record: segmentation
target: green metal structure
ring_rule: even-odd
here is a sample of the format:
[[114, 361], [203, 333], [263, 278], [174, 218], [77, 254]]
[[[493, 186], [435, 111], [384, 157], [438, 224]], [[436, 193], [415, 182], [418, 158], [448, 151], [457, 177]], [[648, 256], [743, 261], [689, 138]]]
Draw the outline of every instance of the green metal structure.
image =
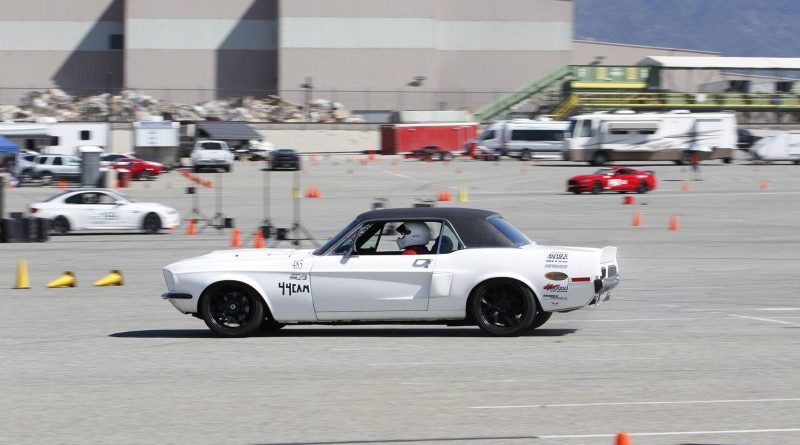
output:
[[508, 95], [480, 110], [473, 115], [477, 122], [487, 122], [494, 119], [515, 105], [538, 94], [547, 90], [559, 82], [570, 76], [572, 71], [570, 66], [565, 66], [556, 70], [542, 78]]

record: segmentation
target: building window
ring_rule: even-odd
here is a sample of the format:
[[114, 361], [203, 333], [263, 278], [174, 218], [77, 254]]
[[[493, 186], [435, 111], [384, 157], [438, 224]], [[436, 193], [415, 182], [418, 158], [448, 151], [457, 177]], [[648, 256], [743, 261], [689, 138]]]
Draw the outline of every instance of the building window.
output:
[[81, 132], [80, 130], [80, 140], [85, 141], [90, 140], [91, 138], [90, 131], [86, 130], [82, 130]]
[[109, 46], [111, 50], [120, 50], [124, 49], [124, 38], [122, 34], [112, 34], [111, 33], [110, 38]]
[[48, 146], [59, 146], [60, 142], [60, 140], [58, 136], [51, 136], [49, 142]]

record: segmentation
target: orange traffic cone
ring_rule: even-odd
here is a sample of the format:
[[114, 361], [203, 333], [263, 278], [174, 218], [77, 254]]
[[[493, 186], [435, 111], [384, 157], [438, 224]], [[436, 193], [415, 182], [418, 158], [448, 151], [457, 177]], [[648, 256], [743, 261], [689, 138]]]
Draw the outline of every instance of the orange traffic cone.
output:
[[376, 160], [376, 156], [375, 151], [370, 151], [368, 158], [369, 161], [374, 161]]
[[254, 238], [254, 243], [253, 247], [257, 249], [266, 247], [265, 246], [262, 232], [259, 228], [255, 233]]
[[635, 211], [633, 214], [632, 226], [637, 227], [641, 226], [642, 222], [641, 216], [639, 211]]
[[444, 202], [452, 200], [450, 195], [449, 192], [445, 191], [441, 191], [437, 196], [437, 200], [440, 201]]
[[630, 205], [634, 204], [634, 197], [630, 195], [626, 195], [623, 200], [623, 204], [626, 205]]
[[231, 247], [235, 247], [237, 248], [242, 246], [242, 244], [240, 236], [240, 232], [238, 228], [234, 227], [232, 232], [231, 241]]
[[186, 234], [191, 236], [196, 234], [196, 225], [195, 220], [196, 219], [192, 218], [188, 221]]
[[310, 159], [312, 162], [316, 162], [317, 161], [317, 157], [316, 153], [311, 153], [310, 155]]
[[681, 189], [684, 191], [689, 191], [690, 189], [690, 187], [689, 182], [684, 181], [681, 186]]
[[678, 230], [679, 226], [678, 220], [677, 216], [672, 215], [671, 217], [670, 215], [669, 226], [669, 230], [674, 231]]
[[630, 437], [628, 433], [624, 432], [619, 432], [617, 435], [615, 445], [632, 445], [632, 442]]
[[62, 178], [62, 179], [59, 180], [58, 185], [59, 189], [63, 190], [66, 189], [67, 185], [67, 184], [66, 180]]
[[768, 181], [766, 180], [762, 180], [760, 183], [760, 189], [763, 190], [767, 190], [769, 187]]

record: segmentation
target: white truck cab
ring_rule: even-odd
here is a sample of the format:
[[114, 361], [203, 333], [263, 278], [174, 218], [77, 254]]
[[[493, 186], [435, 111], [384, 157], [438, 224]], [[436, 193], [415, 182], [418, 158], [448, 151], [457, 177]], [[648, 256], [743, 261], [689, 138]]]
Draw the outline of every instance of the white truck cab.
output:
[[195, 144], [190, 156], [191, 161], [194, 172], [199, 172], [203, 169], [213, 169], [215, 170], [222, 169], [227, 172], [231, 171], [233, 166], [234, 156], [226, 142], [217, 140], [198, 140]]

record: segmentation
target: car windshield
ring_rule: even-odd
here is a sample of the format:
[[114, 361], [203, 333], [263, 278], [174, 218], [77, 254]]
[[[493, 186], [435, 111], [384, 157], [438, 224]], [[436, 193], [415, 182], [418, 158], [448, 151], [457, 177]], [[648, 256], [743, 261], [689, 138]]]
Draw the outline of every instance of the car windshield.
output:
[[203, 143], [201, 144], [201, 148], [205, 150], [221, 150], [223, 146], [219, 143], [213, 142], [206, 142], [208, 143]]
[[613, 173], [613, 169], [611, 168], [599, 168], [595, 173], [595, 174], [600, 175], [612, 174]]
[[320, 255], [328, 250], [332, 247], [345, 235], [351, 230], [356, 223], [355, 220], [344, 227], [340, 230], [320, 247], [313, 252], [313, 255]]
[[572, 138], [578, 121], [573, 119], [571, 119], [569, 123], [569, 128], [565, 131], [564, 138]]
[[533, 244], [531, 240], [509, 222], [501, 217], [497, 216], [493, 216], [488, 219], [489, 223], [497, 229], [510, 241], [517, 247]]

